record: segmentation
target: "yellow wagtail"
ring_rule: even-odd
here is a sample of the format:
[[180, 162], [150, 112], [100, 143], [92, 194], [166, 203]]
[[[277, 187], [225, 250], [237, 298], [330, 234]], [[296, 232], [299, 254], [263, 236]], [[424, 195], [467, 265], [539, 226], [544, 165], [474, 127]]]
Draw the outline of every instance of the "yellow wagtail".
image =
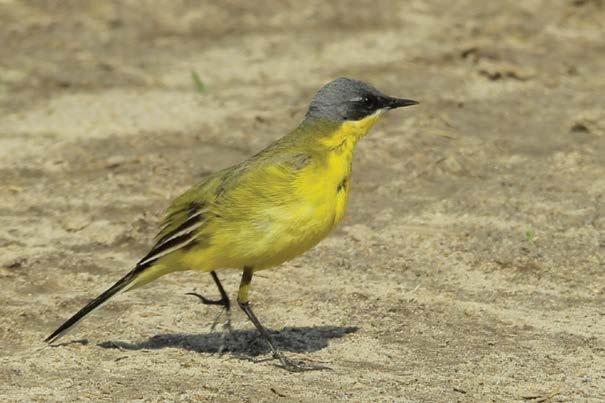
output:
[[369, 84], [346, 78], [339, 78], [325, 85], [314, 96], [304, 119], [297, 128], [249, 159], [205, 177], [202, 181], [175, 199], [167, 211], [154, 245], [129, 273], [84, 307], [52, 333], [45, 341], [50, 343], [56, 340], [87, 314], [121, 290], [132, 290], [170, 272], [192, 270], [210, 273], [221, 294], [221, 300], [211, 300], [192, 292], [205, 304], [222, 305], [230, 318], [230, 300], [214, 270], [229, 268], [243, 270], [237, 301], [281, 364], [288, 370], [301, 370], [306, 368], [287, 359], [277, 348], [249, 305], [249, 289], [254, 272], [276, 266], [301, 254], [315, 245], [327, 235], [343, 217], [348, 199], [353, 151], [357, 143], [379, 119], [384, 112], [394, 108], [415, 105], [416, 101], [386, 96]]

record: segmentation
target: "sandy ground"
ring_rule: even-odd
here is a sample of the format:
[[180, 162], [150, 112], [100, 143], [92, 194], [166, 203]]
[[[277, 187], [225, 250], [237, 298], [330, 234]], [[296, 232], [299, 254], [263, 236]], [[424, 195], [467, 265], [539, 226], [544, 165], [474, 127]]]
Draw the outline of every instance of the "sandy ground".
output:
[[[322, 1], [259, 2], [129, 1], [102, 2], [1, 0], [0, 5], [0, 320], [0, 401], [50, 400], [391, 401], [605, 401], [605, 2], [599, 0], [549, 1], [348, 1], [339, 6]], [[210, 276], [193, 273], [173, 274], [137, 291], [119, 296], [85, 321], [56, 348], [43, 348], [42, 339], [72, 313], [123, 275], [149, 247], [162, 211], [173, 197], [207, 173], [242, 160], [293, 128], [303, 115], [311, 94], [325, 82], [342, 75], [365, 79], [390, 94], [420, 100], [422, 105], [389, 114], [358, 147], [354, 165], [353, 189], [346, 220], [335, 233], [310, 252], [278, 269], [254, 277], [252, 299], [258, 315], [273, 331], [278, 345], [292, 358], [328, 364], [330, 371], [291, 374], [277, 367], [242, 312], [234, 312], [235, 334], [227, 341], [228, 352], [217, 355], [221, 332], [209, 330], [218, 308], [202, 306], [183, 293], [194, 290], [216, 296]], [[238, 272], [221, 273], [231, 294], [237, 289]], [[203, 80], [205, 91], [195, 90], [192, 70]]]

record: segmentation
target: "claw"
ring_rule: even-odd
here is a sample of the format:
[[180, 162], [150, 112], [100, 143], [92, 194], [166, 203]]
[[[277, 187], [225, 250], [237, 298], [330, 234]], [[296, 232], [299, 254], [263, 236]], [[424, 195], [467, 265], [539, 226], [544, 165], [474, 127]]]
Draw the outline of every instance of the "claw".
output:
[[286, 357], [283, 354], [279, 353], [272, 356], [280, 361], [280, 366], [290, 372], [303, 372], [310, 371], [331, 370], [331, 368], [323, 365], [312, 364], [302, 361], [295, 361], [290, 359]]
[[187, 292], [189, 293], [185, 293], [185, 295], [190, 295], [195, 296], [200, 299], [202, 304], [209, 305], [221, 305], [226, 306], [226, 302], [222, 299], [216, 300], [212, 300], [205, 297], [200, 294], [193, 292]]

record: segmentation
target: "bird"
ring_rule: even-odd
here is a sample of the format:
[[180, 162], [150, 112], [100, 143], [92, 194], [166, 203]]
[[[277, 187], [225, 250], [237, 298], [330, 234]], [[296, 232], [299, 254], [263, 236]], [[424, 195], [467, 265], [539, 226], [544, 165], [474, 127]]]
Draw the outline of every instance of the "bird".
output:
[[220, 299], [209, 299], [197, 293], [187, 293], [198, 297], [202, 304], [220, 305], [227, 314], [226, 326], [230, 329], [231, 301], [216, 272], [223, 269], [242, 270], [236, 302], [253, 324], [280, 366], [290, 371], [301, 371], [317, 367], [289, 359], [277, 348], [271, 336], [252, 310], [249, 297], [251, 281], [255, 272], [275, 267], [300, 255], [314, 246], [327, 236], [344, 217], [351, 185], [353, 153], [358, 142], [388, 110], [419, 104], [415, 100], [387, 96], [368, 83], [355, 79], [340, 77], [326, 84], [316, 92], [301, 123], [293, 130], [251, 157], [235, 165], [208, 175], [175, 199], [166, 210], [152, 247], [127, 274], [68, 319], [44, 340], [51, 345], [85, 316], [119, 292], [136, 289], [168, 273], [189, 270], [209, 273], [220, 292]]

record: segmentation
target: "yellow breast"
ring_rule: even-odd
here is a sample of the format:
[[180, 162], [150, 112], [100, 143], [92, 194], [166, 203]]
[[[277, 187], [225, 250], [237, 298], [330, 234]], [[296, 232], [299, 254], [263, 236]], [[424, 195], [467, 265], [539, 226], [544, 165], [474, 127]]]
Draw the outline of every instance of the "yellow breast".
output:
[[335, 188], [331, 205], [333, 218], [332, 226], [338, 224], [344, 216], [346, 209], [350, 188], [353, 152], [358, 140], [367, 134], [368, 130], [378, 121], [381, 115], [380, 112], [358, 121], [344, 122], [336, 131], [321, 141], [328, 150], [326, 168], [326, 174], [329, 178], [329, 183], [328, 188], [331, 186]]
[[342, 218], [345, 212], [348, 193], [350, 172], [350, 159], [339, 153], [305, 167], [297, 176], [289, 203], [273, 207], [264, 211], [267, 224], [262, 236], [256, 237], [259, 253], [254, 262], [255, 270], [271, 267], [282, 263], [303, 253], [325, 238], [334, 227]]
[[325, 136], [321, 140], [322, 151], [320, 161], [316, 161], [301, 171], [297, 178], [295, 186], [296, 201], [289, 206], [283, 206], [279, 215], [283, 220], [276, 219], [276, 232], [282, 232], [274, 244], [274, 251], [281, 251], [275, 254], [275, 258], [267, 262], [267, 266], [278, 264], [297, 256], [312, 247], [320, 241], [342, 220], [345, 215], [350, 187], [353, 152], [357, 141], [364, 136], [374, 123], [379, 119], [380, 115], [376, 114], [362, 120], [353, 122], [345, 122], [334, 131]]

